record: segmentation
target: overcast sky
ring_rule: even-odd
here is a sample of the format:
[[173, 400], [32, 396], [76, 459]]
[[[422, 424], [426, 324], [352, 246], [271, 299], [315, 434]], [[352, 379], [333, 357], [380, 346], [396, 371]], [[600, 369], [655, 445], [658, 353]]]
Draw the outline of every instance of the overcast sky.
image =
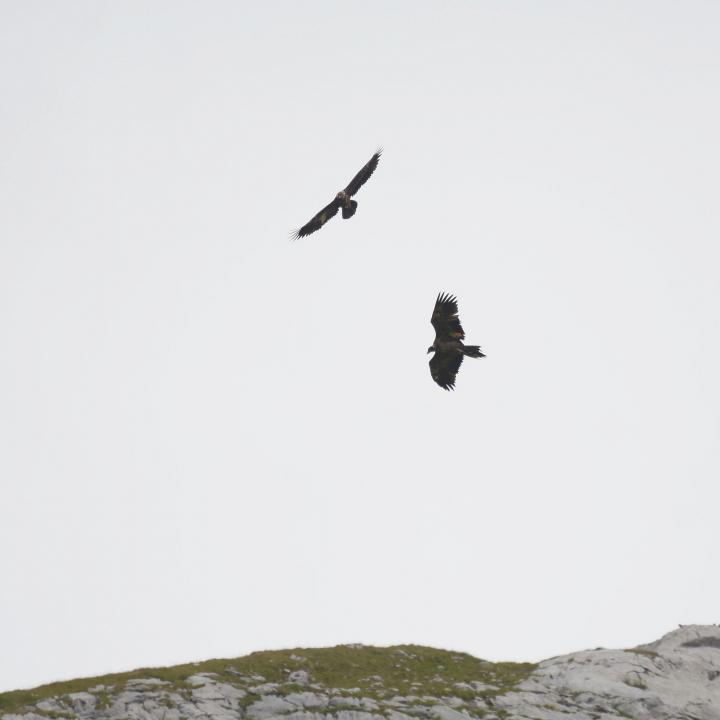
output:
[[[634, 646], [685, 623], [720, 622], [719, 526], [720, 488], [720, 180], [720, 4], [709, 2], [511, 2], [144, 2], [3, 0], [0, 4], [0, 580], [0, 691], [78, 676], [302, 645], [419, 643], [466, 651], [490, 659], [533, 660], [590, 646]], [[432, 306], [440, 290], [456, 294], [468, 342], [481, 345], [488, 357], [464, 362], [453, 394], [432, 383], [428, 368]], [[380, 144], [386, 149], [378, 170], [357, 196], [358, 213], [294, 244], [287, 239], [344, 186]]]

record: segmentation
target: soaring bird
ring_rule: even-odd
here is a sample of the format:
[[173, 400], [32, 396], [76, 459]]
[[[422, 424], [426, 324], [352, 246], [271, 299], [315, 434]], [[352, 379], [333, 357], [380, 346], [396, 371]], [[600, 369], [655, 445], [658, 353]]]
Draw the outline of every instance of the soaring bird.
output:
[[357, 201], [351, 199], [371, 176], [378, 165], [382, 149], [378, 149], [368, 162], [364, 166], [353, 178], [344, 190], [339, 191], [334, 199], [301, 228], [292, 233], [291, 238], [296, 239], [306, 236], [320, 229], [326, 222], [337, 214], [338, 210], [342, 208], [342, 218], [347, 219], [354, 215], [358, 205]]
[[428, 348], [428, 353], [435, 352], [429, 363], [432, 378], [441, 387], [446, 390], [454, 389], [457, 373], [465, 356], [476, 358], [485, 356], [481, 351], [479, 346], [465, 346], [462, 341], [465, 335], [458, 317], [457, 299], [452, 295], [440, 293], [437, 298], [431, 319], [436, 335], [433, 345]]

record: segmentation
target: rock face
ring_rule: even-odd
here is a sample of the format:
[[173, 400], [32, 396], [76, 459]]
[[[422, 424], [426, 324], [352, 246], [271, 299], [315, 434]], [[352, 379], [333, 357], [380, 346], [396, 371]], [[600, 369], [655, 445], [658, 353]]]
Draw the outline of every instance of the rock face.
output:
[[534, 672], [513, 691], [496, 700], [498, 707], [504, 708], [512, 718], [535, 718], [539, 720], [572, 719], [613, 720], [617, 718], [635, 718], [645, 720], [720, 720], [720, 626], [683, 626], [655, 642], [627, 651], [602, 649], [569, 654], [542, 662]]
[[374, 648], [359, 646], [255, 654], [244, 658], [143, 671], [0, 694], [0, 720], [196, 720], [413, 720], [499, 720], [508, 718], [546, 720], [720, 720], [720, 626], [682, 626], [656, 642], [629, 650], [588, 650], [550, 659], [538, 664], [488, 663], [463, 654], [418, 647]]

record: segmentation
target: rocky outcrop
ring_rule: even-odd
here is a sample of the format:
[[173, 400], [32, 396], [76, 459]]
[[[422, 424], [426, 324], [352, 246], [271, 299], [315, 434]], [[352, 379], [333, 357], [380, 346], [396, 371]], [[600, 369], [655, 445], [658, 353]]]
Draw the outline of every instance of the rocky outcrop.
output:
[[549, 659], [536, 666], [507, 663], [489, 663], [461, 654], [411, 646], [381, 649], [358, 646], [258, 654], [245, 658], [137, 672], [88, 681], [86, 689], [76, 690], [81, 681], [0, 695], [0, 720], [200, 720], [457, 720], [518, 718], [540, 720], [720, 720], [720, 626], [682, 626], [656, 642], [628, 650], [587, 650]]
[[529, 678], [519, 684], [516, 690], [497, 699], [497, 705], [507, 711], [509, 717], [517, 718], [597, 720], [615, 720], [619, 718], [650, 720], [720, 720], [720, 626], [684, 626], [666, 635], [659, 641], [630, 650], [609, 650], [601, 649], [574, 653], [543, 661]]

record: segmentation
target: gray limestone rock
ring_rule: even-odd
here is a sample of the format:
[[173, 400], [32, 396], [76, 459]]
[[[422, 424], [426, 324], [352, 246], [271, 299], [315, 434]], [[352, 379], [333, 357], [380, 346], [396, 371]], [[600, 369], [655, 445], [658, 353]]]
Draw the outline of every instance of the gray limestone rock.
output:
[[369, 712], [354, 710], [341, 710], [336, 714], [337, 720], [381, 720], [382, 716], [375, 715]]
[[194, 688], [192, 692], [193, 698], [199, 700], [210, 700], [224, 703], [229, 707], [237, 707], [240, 700], [244, 698], [247, 694], [245, 691], [234, 686], [224, 683], [207, 683], [198, 688]]
[[364, 697], [360, 699], [360, 704], [362, 709], [370, 711], [380, 711], [381, 707], [379, 703], [375, 700], [371, 698]]
[[307, 671], [303, 670], [296, 670], [298, 671], [291, 672], [288, 677], [288, 681], [296, 684], [305, 685], [309, 683], [309, 675]]
[[292, 693], [285, 695], [284, 699], [288, 702], [300, 707], [310, 709], [325, 708], [328, 704], [328, 696], [309, 692], [303, 692], [301, 693]]
[[295, 705], [278, 696], [272, 695], [265, 695], [248, 707], [246, 711], [248, 716], [260, 720], [271, 718], [289, 713], [297, 709]]
[[67, 712], [67, 708], [55, 699], [54, 698], [49, 700], [44, 700], [37, 703], [36, 708], [46, 713], [58, 713]]
[[468, 720], [469, 716], [445, 705], [434, 705], [432, 708], [432, 715], [439, 720]]
[[[134, 689], [146, 689], [156, 687], [166, 686], [170, 684], [168, 681], [165, 681], [158, 678], [140, 678], [136, 679], [131, 679], [126, 681], [125, 686]], [[97, 691], [97, 688], [93, 688], [92, 691]], [[105, 686], [98, 686], [102, 689]]]
[[362, 707], [360, 698], [340, 696], [342, 695], [337, 695], [329, 698], [328, 704], [331, 709], [345, 708], [346, 709], [361, 709]]
[[574, 717], [578, 720], [626, 717], [651, 720], [720, 720], [720, 684], [709, 679], [715, 670], [720, 671], [720, 650], [713, 645], [720, 640], [720, 626], [686, 626], [670, 633], [657, 642], [630, 650], [591, 650], [550, 659], [542, 662], [534, 673], [514, 691], [496, 699], [496, 704], [512, 717], [533, 717], [544, 720]]

